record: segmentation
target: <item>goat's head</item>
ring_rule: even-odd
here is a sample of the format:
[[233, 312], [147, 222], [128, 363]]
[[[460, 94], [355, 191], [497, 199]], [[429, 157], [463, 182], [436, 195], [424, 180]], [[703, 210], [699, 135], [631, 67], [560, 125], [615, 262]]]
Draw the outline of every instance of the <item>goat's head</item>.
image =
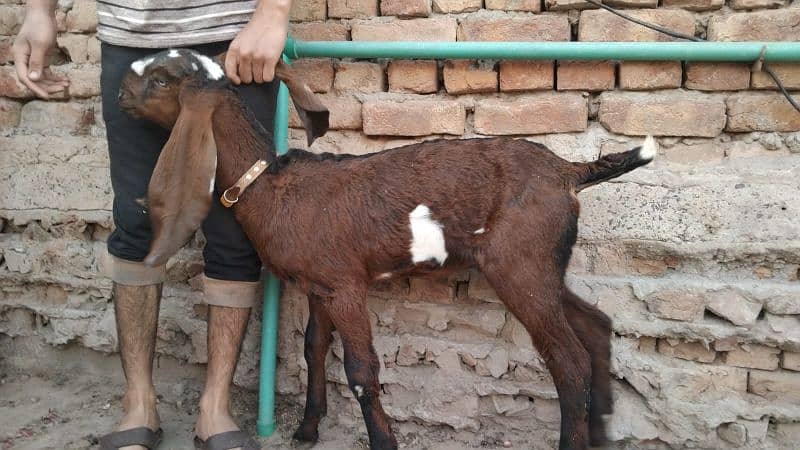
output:
[[[217, 150], [212, 123], [215, 109], [234, 94], [219, 62], [224, 59], [224, 54], [213, 59], [190, 50], [172, 49], [135, 61], [123, 80], [119, 95], [120, 107], [133, 116], [151, 121], [172, 131], [168, 140], [159, 157], [148, 188], [148, 207], [153, 227], [154, 239], [145, 263], [149, 265], [161, 265], [193, 235], [207, 215], [211, 205], [217, 166]], [[328, 110], [292, 70], [289, 66], [280, 62], [276, 68], [276, 77], [284, 81], [306, 128], [309, 145], [315, 138], [323, 135], [328, 129]], [[242, 111], [241, 120], [246, 120], [246, 113]]]

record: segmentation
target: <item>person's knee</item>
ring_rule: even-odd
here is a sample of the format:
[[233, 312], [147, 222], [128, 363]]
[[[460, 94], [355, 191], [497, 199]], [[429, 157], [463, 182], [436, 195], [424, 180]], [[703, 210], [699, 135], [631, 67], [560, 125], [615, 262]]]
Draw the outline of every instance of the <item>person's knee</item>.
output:
[[256, 281], [238, 281], [226, 280], [214, 278], [204, 275], [203, 280], [204, 301], [207, 305], [235, 308], [250, 308], [256, 306], [261, 297], [263, 290], [262, 282], [260, 280]]

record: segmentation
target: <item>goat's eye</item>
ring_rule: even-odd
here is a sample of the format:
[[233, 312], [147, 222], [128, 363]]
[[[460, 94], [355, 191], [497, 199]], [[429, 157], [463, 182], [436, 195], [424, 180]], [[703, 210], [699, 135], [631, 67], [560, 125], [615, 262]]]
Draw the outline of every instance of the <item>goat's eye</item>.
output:
[[166, 87], [168, 83], [167, 80], [160, 78], [155, 78], [154, 81], [155, 84], [160, 87]]

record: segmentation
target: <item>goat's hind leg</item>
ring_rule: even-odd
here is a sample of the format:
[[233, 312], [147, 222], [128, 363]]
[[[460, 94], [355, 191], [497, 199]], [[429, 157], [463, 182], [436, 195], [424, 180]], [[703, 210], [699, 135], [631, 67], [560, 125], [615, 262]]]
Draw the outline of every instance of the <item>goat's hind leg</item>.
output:
[[607, 443], [607, 439], [603, 415], [612, 413], [613, 409], [611, 390], [610, 359], [610, 341], [612, 330], [610, 318], [596, 307], [585, 302], [579, 297], [567, 289], [562, 297], [564, 311], [570, 325], [583, 345], [589, 353], [591, 360], [591, 400], [589, 412], [589, 425], [590, 441], [592, 446], [602, 446]]
[[566, 319], [561, 304], [561, 296], [564, 289], [560, 276], [555, 270], [544, 273], [532, 273], [529, 264], [504, 261], [496, 261], [481, 268], [500, 298], [528, 331], [536, 348], [542, 356], [553, 379], [558, 393], [561, 413], [561, 430], [559, 450], [585, 450], [589, 443], [587, 418], [591, 377], [590, 357]]
[[398, 446], [379, 398], [380, 386], [378, 377], [380, 366], [378, 357], [372, 344], [371, 324], [366, 304], [366, 289], [347, 292], [336, 290], [335, 298], [325, 299], [325, 306], [342, 340], [344, 352], [344, 365], [349, 387], [359, 402], [368, 432], [371, 450], [396, 450]]
[[308, 383], [305, 410], [303, 419], [293, 436], [297, 440], [309, 442], [314, 442], [318, 440], [318, 424], [327, 411], [326, 384], [326, 373], [325, 362], [332, 337], [333, 324], [324, 307], [322, 298], [313, 294], [308, 294], [309, 317], [305, 335], [304, 355], [308, 368]]

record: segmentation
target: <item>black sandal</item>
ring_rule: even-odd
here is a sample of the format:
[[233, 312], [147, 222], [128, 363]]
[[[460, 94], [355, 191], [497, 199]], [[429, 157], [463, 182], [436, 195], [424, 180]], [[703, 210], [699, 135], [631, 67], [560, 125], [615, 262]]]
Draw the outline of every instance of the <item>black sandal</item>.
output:
[[195, 450], [227, 450], [237, 448], [244, 450], [260, 450], [261, 446], [244, 431], [239, 430], [235, 431], [225, 432], [210, 436], [207, 440], [203, 441], [195, 435], [194, 442]]
[[126, 430], [118, 431], [103, 436], [100, 440], [100, 450], [117, 450], [122, 447], [137, 445], [143, 446], [150, 450], [156, 449], [161, 442], [163, 435], [163, 431], [160, 427], [156, 432], [146, 427], [139, 427]]

